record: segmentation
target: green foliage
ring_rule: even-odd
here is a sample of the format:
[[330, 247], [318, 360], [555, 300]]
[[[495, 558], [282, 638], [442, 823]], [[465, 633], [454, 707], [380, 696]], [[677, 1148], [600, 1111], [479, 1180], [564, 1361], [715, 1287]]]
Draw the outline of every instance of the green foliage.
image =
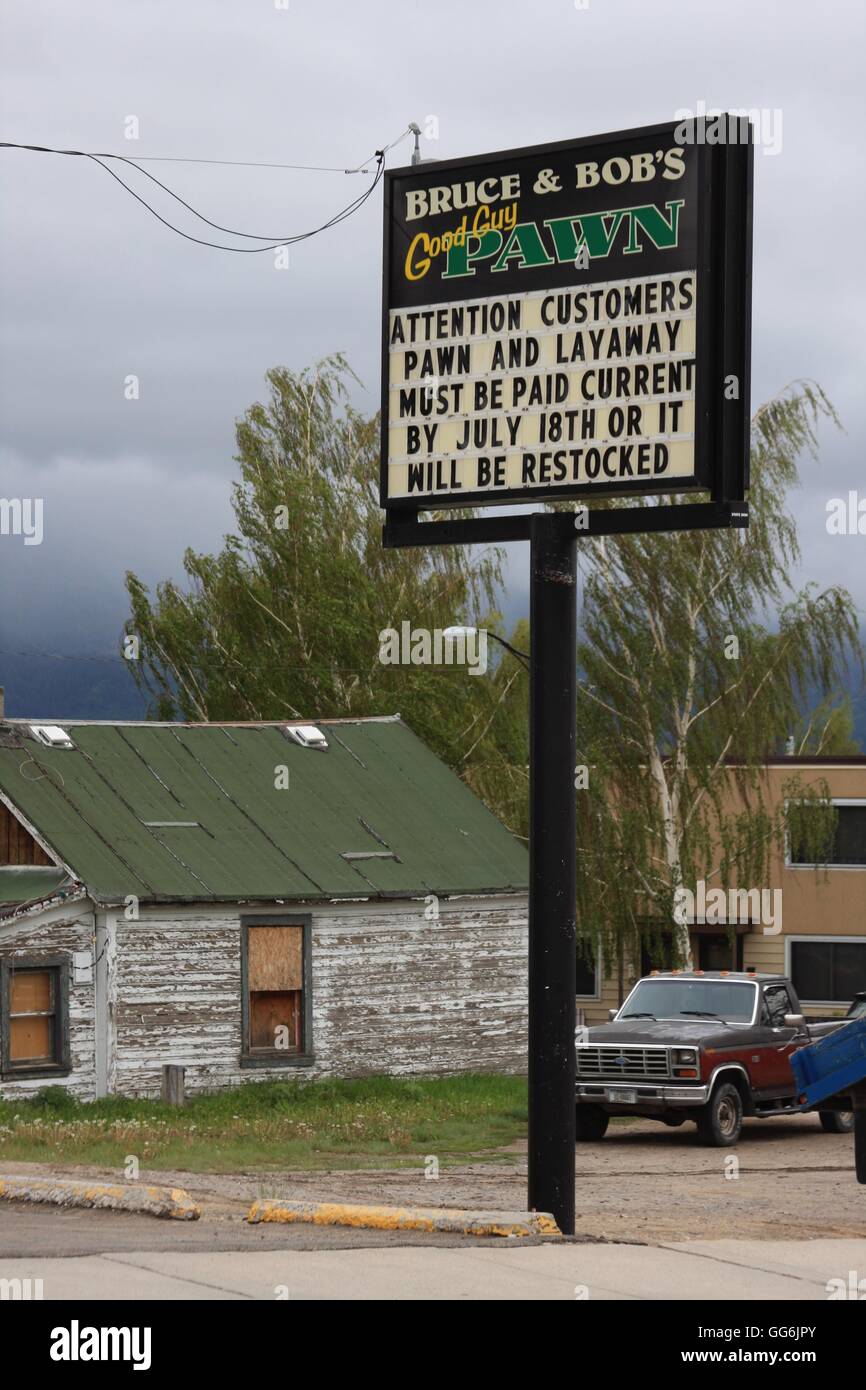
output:
[[500, 691], [481, 678], [468, 679], [460, 667], [383, 665], [379, 660], [379, 632], [405, 622], [431, 630], [459, 623], [479, 624], [488, 619], [500, 581], [498, 551], [475, 555], [462, 547], [386, 550], [382, 545], [378, 491], [379, 421], [362, 417], [346, 402], [349, 367], [337, 355], [298, 375], [282, 367], [268, 372], [269, 400], [252, 406], [236, 427], [240, 479], [234, 486], [235, 531], [215, 556], [186, 551], [186, 584], [163, 582], [153, 598], [135, 574], [126, 576], [132, 614], [125, 629], [141, 638], [141, 659], [133, 669], [157, 719], [238, 720], [359, 716], [399, 711], [424, 739], [455, 764], [466, 744], [489, 725]]
[[[814, 745], [826, 752], [850, 740], [850, 715], [835, 697], [850, 661], [861, 659], [856, 612], [851, 596], [840, 587], [793, 589], [792, 570], [800, 555], [794, 524], [786, 509], [787, 492], [797, 483], [796, 456], [805, 449], [815, 453], [817, 420], [834, 414], [821, 390], [804, 382], [760, 410], [754, 420], [749, 530], [629, 536], [590, 542], [579, 549], [584, 571], [584, 612], [578, 660], [584, 673], [578, 708], [579, 760], [591, 766], [590, 787], [582, 799], [579, 844], [580, 918], [618, 955], [647, 921], [673, 928], [681, 962], [688, 953], [688, 932], [673, 923], [677, 889], [703, 881], [717, 887], [766, 885], [771, 852], [785, 843], [785, 806], [770, 794], [762, 766], [768, 755], [784, 751], [788, 734], [800, 730], [800, 752]], [[827, 800], [827, 787], [807, 788], [795, 778], [787, 793], [795, 800]], [[815, 689], [825, 698], [815, 715], [805, 715]]]
[[[749, 529], [582, 540], [583, 606], [579, 643], [578, 762], [591, 768], [588, 790], [578, 792], [579, 921], [585, 936], [602, 940], [610, 962], [632, 951], [642, 926], [671, 927], [679, 886], [766, 886], [770, 855], [785, 841], [785, 808], [762, 774], [763, 763], [794, 738], [797, 752], [843, 753], [853, 748], [850, 704], [839, 697], [847, 662], [861, 659], [854, 602], [840, 587], [794, 589], [793, 573], [800, 557], [795, 525], [786, 507], [803, 452], [816, 456], [818, 423], [836, 416], [820, 387], [800, 381], [761, 408], [753, 420]], [[233, 492], [237, 528], [216, 556], [186, 552], [186, 584], [161, 583], [153, 599], [135, 575], [126, 576], [132, 611], [126, 630], [141, 636], [141, 658], [134, 669], [157, 717], [219, 720], [362, 715], [398, 712], [457, 771], [516, 835], [528, 835], [528, 679], [523, 663], [490, 643], [487, 675], [469, 677], [463, 668], [381, 665], [378, 633], [406, 621], [429, 630], [460, 623], [491, 625], [501, 582], [499, 553], [459, 547], [384, 550], [378, 501], [379, 421], [362, 417], [346, 403], [347, 364], [338, 355], [299, 375], [282, 368], [268, 373], [269, 400], [251, 407], [237, 427], [239, 479]], [[827, 788], [791, 780], [789, 803], [827, 806]], [[828, 825], [813, 816], [799, 833], [826, 837]], [[528, 625], [523, 621], [510, 638], [518, 650], [528, 650]], [[675, 932], [680, 959], [687, 951], [687, 935]]]

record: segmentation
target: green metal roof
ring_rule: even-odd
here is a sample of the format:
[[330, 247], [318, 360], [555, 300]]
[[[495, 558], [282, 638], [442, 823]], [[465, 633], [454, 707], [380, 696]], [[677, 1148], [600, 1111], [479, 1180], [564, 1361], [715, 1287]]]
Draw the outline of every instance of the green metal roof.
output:
[[[320, 722], [328, 748], [301, 747], [285, 734], [286, 725], [93, 724], [62, 722], [73, 748], [45, 747], [22, 721], [0, 725], [0, 791], [97, 899], [117, 902], [131, 893], [145, 900], [304, 899], [523, 890], [529, 881], [527, 852], [458, 778], [398, 718]], [[288, 788], [276, 786], [276, 768], [288, 768]]]
[[0, 904], [15, 906], [40, 901], [53, 895], [68, 878], [66, 869], [47, 866], [16, 866], [2, 865], [0, 869]]

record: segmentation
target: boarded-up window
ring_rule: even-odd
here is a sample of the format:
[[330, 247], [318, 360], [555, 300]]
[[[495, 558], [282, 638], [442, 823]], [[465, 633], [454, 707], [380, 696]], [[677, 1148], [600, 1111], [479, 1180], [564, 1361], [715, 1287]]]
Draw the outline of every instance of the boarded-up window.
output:
[[28, 969], [12, 972], [10, 979], [9, 1033], [9, 1062], [11, 1066], [38, 1065], [49, 1065], [55, 1062], [57, 971], [48, 969], [44, 970]]
[[249, 1033], [248, 1046], [250, 1051], [271, 1051], [297, 1053], [304, 1050], [303, 1026], [304, 1010], [304, 925], [251, 925], [247, 930], [247, 968]]

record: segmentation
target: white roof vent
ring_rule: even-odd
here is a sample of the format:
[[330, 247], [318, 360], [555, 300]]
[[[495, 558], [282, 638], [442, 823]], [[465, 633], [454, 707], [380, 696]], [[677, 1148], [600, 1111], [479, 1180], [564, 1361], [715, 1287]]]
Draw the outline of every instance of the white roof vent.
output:
[[74, 744], [68, 733], [58, 725], [31, 725], [31, 732], [34, 737], [46, 746], [54, 748], [73, 748]]
[[327, 749], [328, 745], [327, 739], [320, 729], [313, 725], [286, 726], [286, 734], [302, 747], [309, 747], [323, 749]]

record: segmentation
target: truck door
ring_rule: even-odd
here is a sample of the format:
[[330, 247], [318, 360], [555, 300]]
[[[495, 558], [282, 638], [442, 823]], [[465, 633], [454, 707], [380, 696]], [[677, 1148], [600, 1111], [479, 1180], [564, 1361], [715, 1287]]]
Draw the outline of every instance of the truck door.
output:
[[772, 1040], [761, 1049], [764, 1054], [761, 1081], [761, 1089], [791, 1092], [795, 1091], [795, 1084], [789, 1060], [790, 1054], [807, 1040], [805, 1036], [784, 1024], [784, 1015], [794, 1013], [795, 1009], [786, 984], [772, 984], [764, 987], [760, 1022], [772, 1030]]

